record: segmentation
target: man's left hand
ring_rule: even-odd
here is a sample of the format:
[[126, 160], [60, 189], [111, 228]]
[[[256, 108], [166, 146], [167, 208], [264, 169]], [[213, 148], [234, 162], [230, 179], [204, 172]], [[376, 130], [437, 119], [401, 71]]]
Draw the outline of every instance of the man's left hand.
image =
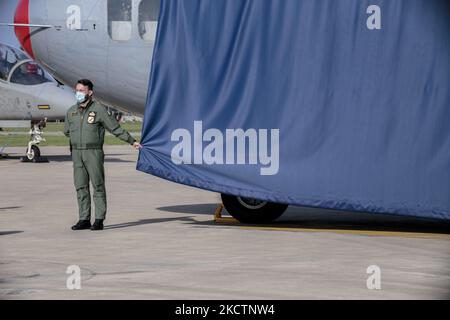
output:
[[143, 147], [142, 146], [139, 142], [135, 141], [133, 144], [133, 146], [135, 149], [139, 149]]

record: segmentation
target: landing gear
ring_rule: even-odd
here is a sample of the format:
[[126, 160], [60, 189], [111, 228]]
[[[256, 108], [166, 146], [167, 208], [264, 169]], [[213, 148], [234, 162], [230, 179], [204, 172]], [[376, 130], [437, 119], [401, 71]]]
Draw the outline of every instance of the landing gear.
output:
[[36, 124], [32, 124], [31, 128], [29, 132], [30, 136], [30, 140], [28, 144], [28, 147], [26, 151], [26, 157], [22, 157], [21, 160], [23, 162], [48, 162], [47, 158], [41, 157], [40, 149], [37, 145], [41, 142], [46, 140], [42, 137], [43, 129], [46, 125], [47, 118], [45, 118]]
[[31, 161], [37, 157], [40, 157], [40, 148], [35, 145], [31, 145], [31, 150], [28, 148], [27, 147], [26, 153], [27, 159]]
[[250, 198], [231, 196], [232, 195], [221, 194], [222, 201], [224, 206], [227, 210], [234, 218], [243, 223], [269, 223], [280, 217], [288, 207], [288, 205], [269, 202]]

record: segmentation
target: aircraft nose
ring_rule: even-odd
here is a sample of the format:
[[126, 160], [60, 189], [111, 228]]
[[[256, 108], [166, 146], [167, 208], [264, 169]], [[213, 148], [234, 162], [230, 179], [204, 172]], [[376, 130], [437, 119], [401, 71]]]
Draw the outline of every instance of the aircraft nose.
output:
[[54, 91], [51, 98], [54, 105], [58, 106], [66, 111], [70, 107], [75, 104], [76, 104], [76, 101], [74, 91], [70, 88], [66, 86], [59, 86], [61, 87], [54, 88]]
[[75, 98], [74, 91], [70, 88], [66, 86], [57, 87], [56, 85], [47, 82], [43, 90], [41, 90], [40, 99], [42, 103], [50, 105], [50, 109], [51, 113], [47, 116], [49, 120], [64, 119], [67, 111], [70, 107], [76, 104], [76, 100]]
[[[34, 58], [30, 36], [30, 26], [15, 26], [14, 28], [16, 36], [18, 40], [21, 44], [24, 50], [33, 58]], [[29, 0], [19, 0], [16, 9], [14, 19], [14, 24], [29, 24]]]

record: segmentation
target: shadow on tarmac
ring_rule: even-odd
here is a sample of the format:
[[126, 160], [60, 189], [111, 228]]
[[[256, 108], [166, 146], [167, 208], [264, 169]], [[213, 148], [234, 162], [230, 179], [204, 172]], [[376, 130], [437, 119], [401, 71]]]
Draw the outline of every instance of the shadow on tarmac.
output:
[[0, 231], [0, 236], [13, 234], [22, 233], [24, 232], [22, 231]]
[[136, 221], [110, 225], [105, 225], [104, 230], [110, 229], [114, 229], [130, 227], [149, 224], [161, 223], [175, 221], [182, 221], [195, 222], [194, 218], [189, 216], [188, 216], [186, 217], [169, 218], [165, 218], [145, 219]]
[[[271, 227], [285, 230], [302, 228], [303, 229], [324, 229], [360, 231], [389, 231], [394, 232], [419, 233], [450, 234], [450, 222], [436, 219], [429, 219], [404, 216], [359, 212], [340, 211], [336, 210], [290, 206], [286, 212], [277, 220], [268, 224], [242, 224], [238, 222], [233, 223], [233, 225], [248, 226], [258, 226]], [[218, 204], [191, 204], [187, 205], [182, 205], [162, 207], [156, 209], [167, 212], [191, 214], [205, 214], [213, 216]], [[199, 225], [205, 225], [218, 226], [214, 221], [200, 222], [190, 219], [192, 223]], [[219, 225], [227, 225], [227, 223], [222, 223]]]
[[21, 208], [23, 206], [12, 206], [10, 207], [0, 207], [0, 211], [3, 210], [8, 210]]
[[[43, 157], [48, 159], [49, 162], [59, 162], [72, 161], [72, 159], [71, 155], [43, 155]], [[127, 160], [123, 160], [119, 158], [111, 157], [112, 156], [121, 156], [124, 154], [105, 154], [105, 162], [129, 163], [132, 162], [134, 163], [136, 161]], [[9, 155], [8, 157], [4, 158], [4, 160], [9, 160], [7, 159], [16, 160], [21, 160], [19, 159], [25, 155]]]

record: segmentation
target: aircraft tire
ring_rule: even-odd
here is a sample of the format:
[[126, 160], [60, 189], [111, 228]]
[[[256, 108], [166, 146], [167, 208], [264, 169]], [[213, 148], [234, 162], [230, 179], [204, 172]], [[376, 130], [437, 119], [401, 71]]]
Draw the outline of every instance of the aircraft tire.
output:
[[37, 146], [33, 145], [31, 147], [31, 155], [27, 154], [27, 156], [28, 160], [32, 161], [33, 160], [37, 158], [35, 157], [40, 157], [40, 150]]
[[232, 196], [232, 195], [221, 194], [222, 201], [224, 206], [231, 216], [242, 223], [268, 223], [273, 221], [280, 217], [284, 213], [288, 206], [288, 205], [257, 200], [248, 198]]

